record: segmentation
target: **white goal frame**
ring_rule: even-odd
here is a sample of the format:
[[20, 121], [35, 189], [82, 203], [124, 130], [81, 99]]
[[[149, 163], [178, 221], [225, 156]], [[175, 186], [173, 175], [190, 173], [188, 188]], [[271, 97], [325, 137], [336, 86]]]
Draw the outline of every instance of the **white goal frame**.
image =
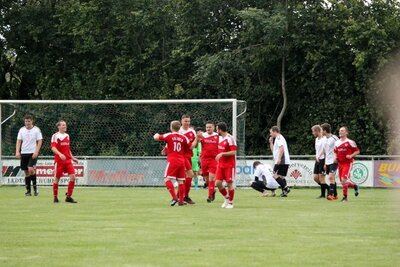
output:
[[[241, 116], [246, 113], [247, 109], [246, 101], [234, 99], [170, 99], [166, 100], [0, 100], [0, 138], [2, 135], [2, 124], [4, 123], [14, 116], [16, 112], [9, 114], [6, 118], [2, 119], [2, 105], [9, 104], [7, 105], [18, 104], [173, 104], [189, 104], [194, 103], [198, 104], [205, 103], [203, 104], [216, 103], [231, 103], [232, 107], [232, 134], [237, 140], [237, 119]], [[0, 141], [0, 166], [3, 166], [2, 141]], [[244, 109], [239, 115], [238, 113], [238, 103], [245, 103]], [[0, 182], [3, 175], [0, 172]]]

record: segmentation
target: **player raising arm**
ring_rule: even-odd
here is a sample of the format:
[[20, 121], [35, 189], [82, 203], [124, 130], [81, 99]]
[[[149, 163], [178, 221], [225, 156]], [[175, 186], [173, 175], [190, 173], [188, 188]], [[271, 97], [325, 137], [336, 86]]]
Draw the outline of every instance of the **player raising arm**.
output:
[[[215, 159], [218, 163], [217, 165], [216, 176], [217, 186], [220, 192], [224, 198], [224, 202], [221, 207], [230, 209], [234, 207], [233, 204], [234, 194], [235, 192], [233, 183], [235, 178], [236, 170], [236, 152], [237, 146], [234, 137], [230, 135], [227, 131], [227, 126], [225, 122], [220, 122], [217, 126], [217, 130], [219, 135], [218, 152], [219, 152]], [[228, 188], [228, 192], [223, 185], [223, 181], [225, 181]]]
[[354, 141], [347, 138], [349, 132], [347, 127], [340, 127], [339, 133], [340, 139], [336, 141], [334, 150], [335, 154], [335, 158], [338, 164], [339, 170], [339, 177], [342, 184], [343, 192], [343, 197], [342, 202], [348, 202], [347, 196], [348, 190], [349, 187], [354, 188], [356, 197], [359, 195], [358, 186], [350, 181], [350, 173], [354, 159], [354, 157], [360, 153], [359, 149]]
[[[191, 148], [189, 139], [185, 136], [179, 133], [178, 132], [181, 126], [180, 121], [172, 121], [170, 125], [170, 133], [162, 134], [156, 133], [153, 138], [157, 141], [165, 141], [167, 145], [167, 159], [168, 163], [165, 171], [164, 178], [165, 183], [166, 187], [170, 194], [172, 198], [170, 205], [175, 206], [178, 202], [180, 207], [184, 205], [185, 189], [185, 151], [190, 148]], [[172, 181], [172, 179], [177, 180], [178, 184], [178, 197], [175, 191]], [[197, 141], [193, 144], [196, 145]]]
[[215, 176], [217, 165], [216, 157], [218, 154], [218, 149], [219, 135], [215, 131], [215, 123], [209, 120], [206, 124], [206, 133], [199, 132], [197, 135], [197, 140], [200, 141], [202, 146], [201, 161], [202, 174], [205, 180], [208, 184], [208, 195], [207, 202], [210, 203], [215, 200]]
[[76, 178], [75, 175], [75, 171], [73, 166], [72, 161], [78, 163], [78, 159], [73, 156], [71, 152], [70, 145], [70, 136], [66, 133], [67, 127], [67, 123], [63, 120], [59, 120], [56, 125], [58, 129], [57, 133], [53, 134], [51, 141], [51, 149], [54, 154], [55, 165], [54, 168], [54, 175], [55, 179], [53, 185], [54, 203], [58, 203], [58, 193], [59, 181], [63, 174], [63, 173], [67, 173], [69, 177], [69, 181], [65, 201], [71, 203], [77, 203], [77, 201], [72, 198]]

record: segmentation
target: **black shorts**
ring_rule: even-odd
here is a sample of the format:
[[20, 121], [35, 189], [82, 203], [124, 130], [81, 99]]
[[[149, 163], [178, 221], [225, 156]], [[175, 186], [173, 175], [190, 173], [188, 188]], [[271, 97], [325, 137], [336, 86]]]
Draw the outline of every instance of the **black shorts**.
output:
[[338, 164], [336, 163], [331, 164], [327, 165], [327, 168], [326, 173], [328, 174], [332, 173], [336, 173], [336, 172], [338, 168]]
[[33, 152], [29, 154], [21, 154], [20, 164], [21, 170], [28, 170], [29, 167], [33, 167], [34, 168], [36, 167], [37, 159], [32, 159]]
[[324, 174], [325, 172], [324, 167], [325, 163], [325, 159], [320, 159], [320, 160], [318, 163], [317, 161], [315, 162], [313, 174]]
[[273, 171], [278, 175], [284, 177], [286, 177], [288, 172], [289, 166], [288, 164], [275, 164], [274, 167]]

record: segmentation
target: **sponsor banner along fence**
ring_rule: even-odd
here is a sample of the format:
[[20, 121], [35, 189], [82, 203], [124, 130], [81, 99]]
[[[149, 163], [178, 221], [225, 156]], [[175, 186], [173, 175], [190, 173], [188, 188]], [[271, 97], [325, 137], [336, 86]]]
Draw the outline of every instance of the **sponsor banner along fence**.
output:
[[[20, 160], [4, 160], [2, 166], [2, 179], [1, 183], [8, 185], [24, 185], [25, 183], [24, 179], [25, 175], [23, 170], [20, 169]], [[53, 170], [54, 166], [54, 162], [51, 160], [41, 160], [39, 159], [36, 167], [37, 179], [37, 183], [40, 185], [52, 185], [54, 180]], [[77, 178], [77, 185], [87, 185], [85, 167], [85, 162], [77, 164], [74, 164], [75, 172]], [[60, 179], [60, 185], [68, 185], [68, 178], [66, 174], [65, 176]]]
[[[163, 158], [136, 158], [134, 159], [90, 159], [84, 160], [75, 165], [77, 180], [77, 185], [104, 186], [164, 186], [163, 178], [166, 165], [166, 160]], [[389, 186], [389, 182], [376, 177], [385, 177], [395, 184], [399, 185], [400, 169], [400, 161], [395, 165], [385, 165], [387, 161], [382, 162], [379, 166], [380, 161], [375, 162], [375, 167], [372, 160], [363, 160], [354, 162], [351, 172], [352, 181], [364, 187], [381, 186]], [[314, 160], [292, 160], [288, 172], [287, 179], [289, 186], [308, 187], [318, 186], [313, 179]], [[252, 167], [254, 160], [259, 160], [263, 163], [273, 166], [273, 161], [270, 159], [256, 159], [248, 158], [245, 160], [238, 160], [236, 171], [236, 186], [249, 186], [254, 178], [254, 169]], [[9, 185], [24, 185], [24, 173], [19, 167], [19, 160], [3, 160], [2, 177], [1, 183]], [[38, 183], [41, 185], [51, 185], [53, 182], [53, 160], [39, 160], [37, 166]], [[67, 184], [68, 179], [66, 176], [61, 179], [61, 184]], [[374, 166], [375, 168], [375, 184], [374, 181]], [[377, 168], [382, 170], [383, 171], [377, 172]], [[339, 183], [338, 177], [336, 177], [337, 182]]]
[[383, 160], [381, 161], [375, 161], [374, 164], [374, 186], [377, 187], [400, 187], [400, 160]]

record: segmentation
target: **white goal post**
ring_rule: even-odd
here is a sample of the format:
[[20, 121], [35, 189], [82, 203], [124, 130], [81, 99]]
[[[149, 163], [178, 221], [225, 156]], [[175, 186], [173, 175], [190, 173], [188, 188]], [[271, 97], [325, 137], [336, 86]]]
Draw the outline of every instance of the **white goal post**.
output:
[[217, 123], [223, 121], [227, 123], [229, 130], [238, 142], [238, 160], [244, 160], [245, 152], [245, 124], [246, 102], [241, 100], [233, 99], [178, 99], [176, 100], [0, 100], [0, 138], [0, 158], [2, 170], [0, 178], [0, 184], [19, 184], [23, 182], [23, 172], [17, 167], [18, 163], [14, 156], [16, 138], [19, 128], [23, 126], [23, 118], [25, 114], [32, 114], [38, 127], [42, 130], [44, 137], [44, 142], [38, 164], [38, 182], [47, 185], [51, 179], [51, 174], [52, 155], [49, 144], [51, 134], [56, 131], [55, 124], [59, 119], [66, 119], [68, 126], [68, 131], [71, 136], [73, 153], [82, 160], [82, 166], [78, 166], [82, 174], [81, 184], [93, 185], [152, 186], [161, 185], [165, 158], [159, 155], [160, 145], [152, 140], [152, 135], [156, 132], [169, 132], [169, 122], [173, 120], [180, 120], [180, 115], [189, 114], [195, 127], [204, 127], [206, 121], [211, 120]]

